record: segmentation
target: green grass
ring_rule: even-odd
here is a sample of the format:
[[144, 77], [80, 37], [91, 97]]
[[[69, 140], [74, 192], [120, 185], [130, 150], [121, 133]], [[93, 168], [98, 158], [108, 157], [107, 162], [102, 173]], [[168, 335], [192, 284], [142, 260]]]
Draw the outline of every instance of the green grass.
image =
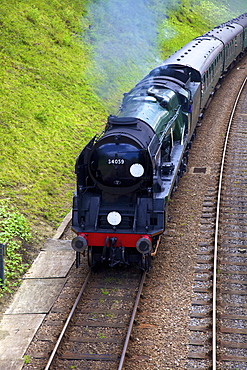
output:
[[1, 30], [0, 39], [1, 50], [0, 87], [1, 108], [0, 113], [0, 193], [2, 197], [8, 197], [21, 208], [23, 213], [34, 221], [42, 218], [55, 227], [71, 206], [71, 202], [74, 180], [73, 170], [75, 159], [80, 150], [96, 131], [101, 131], [105, 116], [105, 110], [97, 97], [85, 82], [83, 73], [89, 61], [86, 45], [82, 43], [81, 34], [82, 30], [79, 16], [84, 10], [81, 1], [35, 1], [31, 0], [15, 1], [3, 0], [1, 4], [0, 26]]
[[162, 51], [163, 58], [167, 57], [197, 36], [201, 35], [213, 27], [233, 18], [241, 13], [241, 6], [239, 9], [235, 9], [235, 12], [229, 10], [229, 8], [226, 3], [212, 0], [203, 0], [199, 1], [195, 0], [182, 0], [178, 6], [177, 1], [169, 10], [168, 17], [160, 26], [159, 39], [160, 47]]

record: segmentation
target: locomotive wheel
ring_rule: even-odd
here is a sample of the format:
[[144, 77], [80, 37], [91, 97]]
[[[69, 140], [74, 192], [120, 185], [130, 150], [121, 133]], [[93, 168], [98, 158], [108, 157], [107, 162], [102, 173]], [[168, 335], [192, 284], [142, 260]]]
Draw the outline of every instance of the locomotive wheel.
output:
[[186, 157], [184, 157], [181, 162], [179, 170], [179, 177], [181, 178], [186, 171], [187, 163], [188, 161]]
[[80, 252], [77, 252], [76, 250], [76, 267], [77, 269], [80, 265]]
[[171, 198], [173, 196], [177, 189], [179, 180], [179, 176], [177, 175], [175, 180], [171, 194]]
[[93, 267], [95, 263], [94, 259], [94, 255], [93, 248], [92, 246], [88, 246], [88, 265], [89, 267]]
[[141, 268], [145, 271], [149, 271], [151, 267], [151, 255], [149, 254], [147, 255], [142, 255], [141, 258]]

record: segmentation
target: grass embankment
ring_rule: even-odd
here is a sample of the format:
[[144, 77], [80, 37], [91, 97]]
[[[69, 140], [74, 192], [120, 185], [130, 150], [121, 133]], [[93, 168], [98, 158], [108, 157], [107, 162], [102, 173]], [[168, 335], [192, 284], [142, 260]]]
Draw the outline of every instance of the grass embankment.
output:
[[182, 0], [178, 6], [176, 1], [169, 9], [168, 16], [160, 26], [159, 39], [159, 43], [161, 47], [161, 52], [164, 58], [166, 58], [194, 38], [204, 33], [208, 30], [241, 14], [244, 10], [244, 0], [236, 0], [235, 4], [234, 11], [229, 8], [230, 7], [229, 2], [213, 0]]
[[83, 71], [88, 62], [87, 47], [82, 43], [80, 17], [84, 11], [80, 0], [47, 1], [33, 0], [14, 1], [3, 0], [1, 4], [0, 26], [1, 30], [0, 40], [1, 50], [0, 89], [1, 108], [0, 117], [1, 122], [0, 129], [1, 145], [0, 160], [0, 181], [2, 194], [8, 197], [21, 208], [22, 212], [35, 222], [35, 218], [40, 218], [55, 226], [70, 207], [74, 177], [72, 170], [76, 156], [83, 145], [103, 123], [104, 111], [97, 98], [85, 83], [83, 77]]
[[[89, 20], [85, 15], [85, 5], [91, 1], [75, 0], [2, 0], [0, 19], [0, 51], [1, 55], [0, 74], [0, 97], [1, 101], [0, 120], [0, 243], [8, 242], [6, 265], [7, 286], [14, 284], [27, 265], [28, 260], [24, 245], [30, 242], [30, 228], [27, 223], [26, 218], [35, 233], [35, 241], [52, 235], [52, 231], [58, 224], [71, 207], [71, 203], [75, 180], [73, 170], [76, 157], [85, 143], [98, 131], [102, 130], [107, 114], [102, 101], [94, 94], [90, 82], [84, 75], [90, 63], [90, 47], [83, 42], [81, 35], [89, 26]], [[232, 14], [227, 17], [225, 8], [213, 1], [193, 1], [185, 0], [170, 9], [168, 18], [159, 27], [160, 47], [163, 51], [163, 57], [167, 56], [191, 39], [207, 30], [212, 26], [230, 18]], [[213, 18], [208, 10], [213, 2], [214, 6]], [[128, 75], [125, 80], [122, 75], [123, 85], [128, 79]], [[120, 97], [113, 96], [116, 102]], [[178, 2], [170, 0], [171, 5]]]
[[[84, 11], [84, 2], [80, 0], [42, 0], [2, 0], [0, 19], [0, 51], [1, 55], [0, 74], [0, 98], [1, 102], [0, 119], [0, 243], [8, 243], [6, 262], [6, 277], [9, 277], [9, 260], [13, 260], [11, 241], [22, 241], [26, 240], [20, 232], [19, 220], [13, 223], [12, 214], [26, 217], [35, 233], [35, 241], [52, 235], [52, 231], [58, 224], [71, 207], [74, 184], [74, 175], [73, 171], [76, 157], [85, 143], [92, 137], [95, 132], [100, 132], [103, 126], [105, 111], [99, 100], [85, 81], [83, 75], [86, 65], [90, 62], [87, 46], [83, 44], [81, 37], [82, 30], [81, 21]], [[22, 272], [21, 261], [17, 260], [18, 270]], [[26, 255], [18, 243], [18, 247], [20, 255]], [[11, 210], [9, 204], [16, 206], [18, 210]], [[12, 231], [16, 224], [16, 232]]]

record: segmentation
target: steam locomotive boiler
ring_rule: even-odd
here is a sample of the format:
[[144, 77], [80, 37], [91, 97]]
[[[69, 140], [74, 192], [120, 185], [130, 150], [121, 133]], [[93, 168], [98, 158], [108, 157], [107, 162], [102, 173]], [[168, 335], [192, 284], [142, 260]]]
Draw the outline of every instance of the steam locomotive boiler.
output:
[[76, 252], [77, 265], [79, 265], [80, 254], [87, 252], [89, 266], [93, 266], [98, 262], [110, 265], [135, 263], [145, 270], [149, 270], [151, 266], [151, 258], [156, 252], [160, 237], [165, 230], [167, 219], [168, 203], [180, 177], [186, 169], [189, 148], [193, 139], [198, 118], [203, 112], [214, 92], [219, 80], [243, 54], [247, 45], [247, 13], [224, 24], [193, 40], [154, 69], [128, 93], [124, 95], [121, 107], [117, 115], [109, 117], [104, 131], [99, 137], [95, 136], [85, 147], [77, 158], [76, 165], [77, 187], [73, 200], [72, 229], [78, 234], [72, 241], [72, 246]]

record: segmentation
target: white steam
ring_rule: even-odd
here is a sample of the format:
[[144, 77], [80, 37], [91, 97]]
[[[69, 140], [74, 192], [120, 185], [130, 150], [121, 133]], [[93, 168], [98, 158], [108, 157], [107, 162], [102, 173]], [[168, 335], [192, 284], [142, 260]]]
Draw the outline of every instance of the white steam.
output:
[[112, 100], [112, 96], [115, 92], [119, 94], [119, 90], [127, 90], [130, 88], [152, 68], [160, 62], [157, 42], [158, 30], [159, 25], [164, 19], [166, 11], [166, 0], [100, 0], [92, 2], [88, 11], [88, 19], [90, 24], [87, 35], [87, 39], [93, 47], [94, 61], [94, 69], [92, 72], [97, 82], [95, 86], [97, 93], [106, 100]]
[[[181, 4], [179, 0], [92, 0], [87, 11], [88, 30], [86, 33], [86, 40], [92, 47], [94, 65], [87, 71], [87, 75], [91, 84], [99, 96], [104, 99], [110, 110], [118, 105], [121, 100], [122, 93], [127, 91], [131, 88], [153, 68], [161, 62], [161, 54], [158, 43], [158, 34], [163, 35], [164, 39], [174, 36], [172, 28], [163, 29], [162, 24], [166, 16], [167, 6], [173, 4], [173, 6]], [[246, 0], [228, 0], [222, 8], [219, 4], [219, 14], [225, 14], [226, 21], [232, 18], [232, 14], [238, 15], [246, 11]], [[212, 5], [215, 10], [215, 2], [212, 0]]]

